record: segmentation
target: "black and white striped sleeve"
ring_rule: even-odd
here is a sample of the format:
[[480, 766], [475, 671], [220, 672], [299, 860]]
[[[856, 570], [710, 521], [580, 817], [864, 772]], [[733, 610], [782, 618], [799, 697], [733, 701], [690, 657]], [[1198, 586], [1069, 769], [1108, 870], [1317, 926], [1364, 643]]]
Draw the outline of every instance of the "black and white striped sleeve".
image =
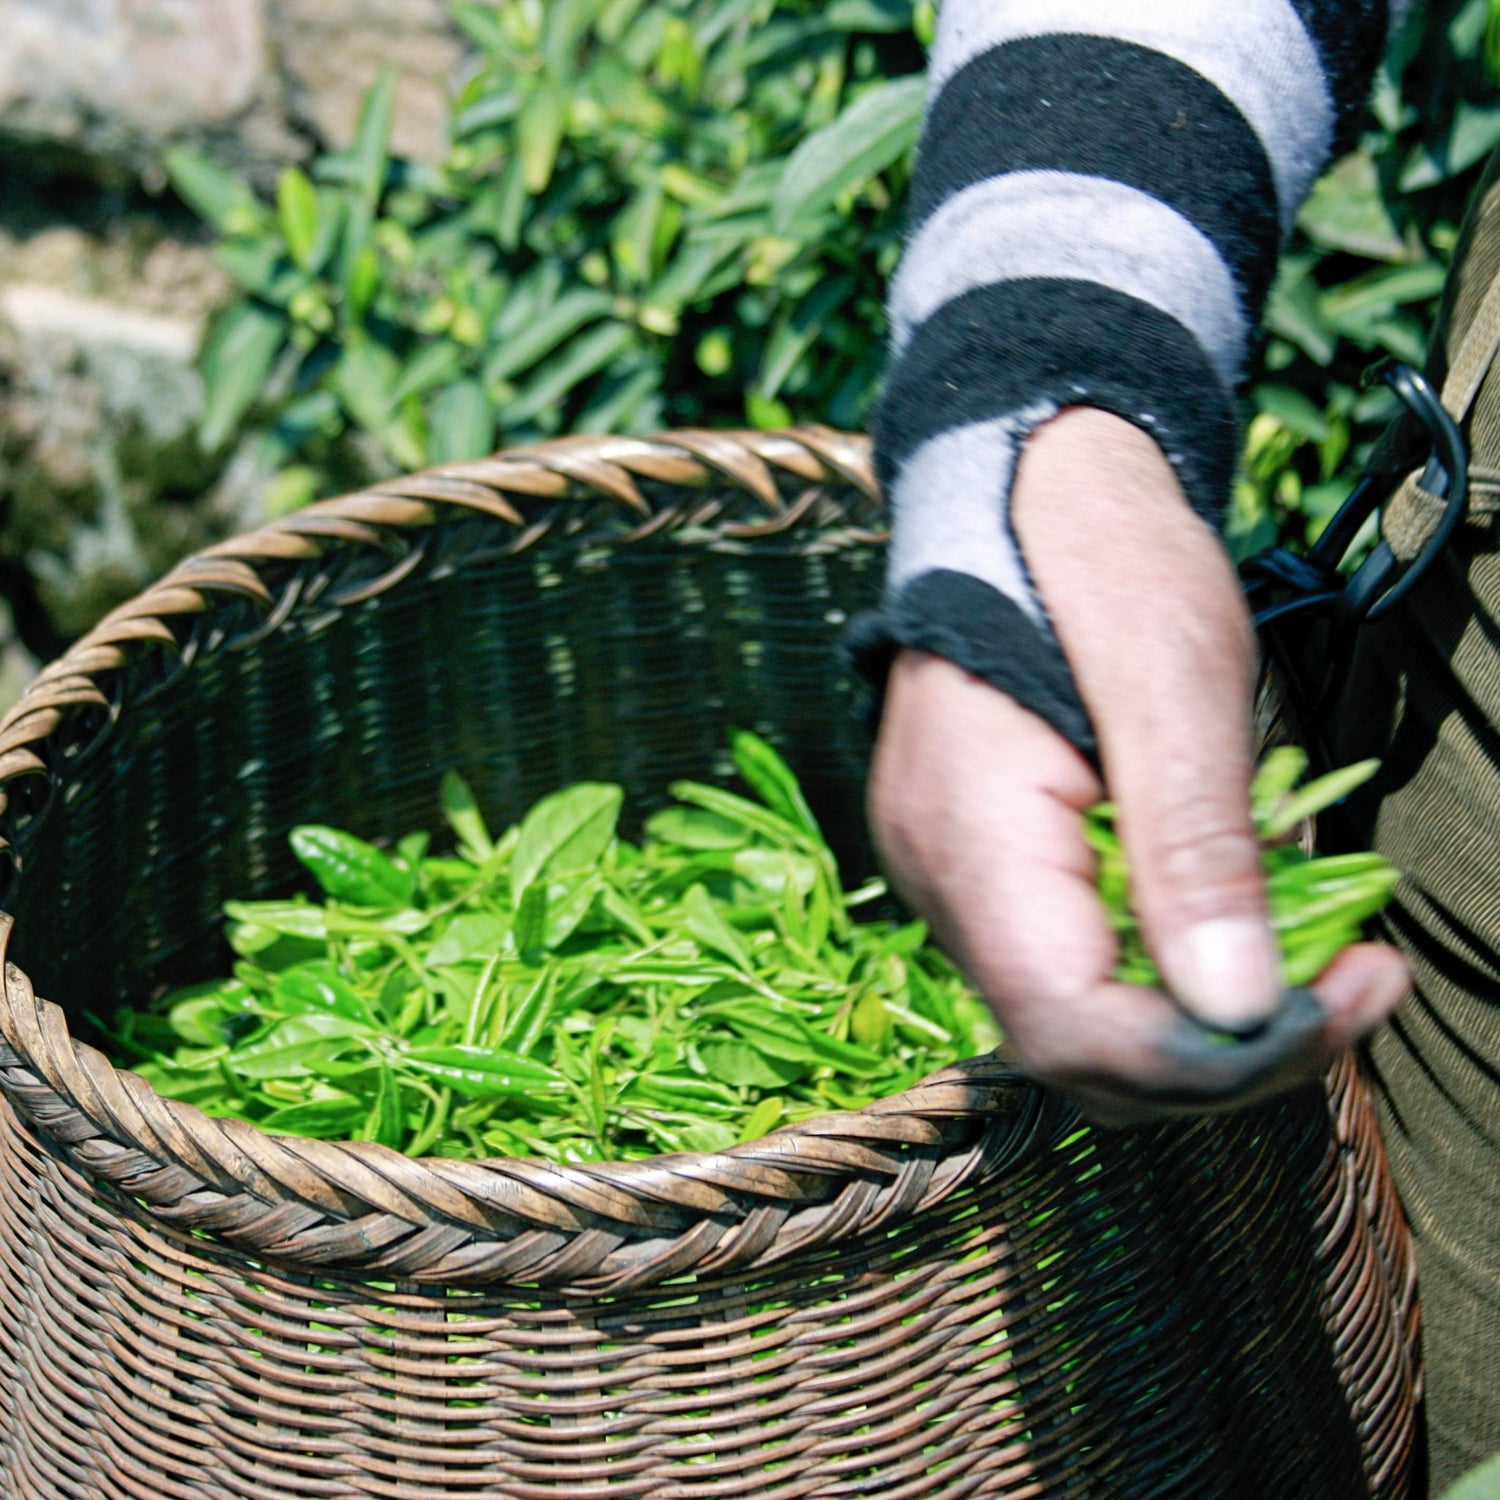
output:
[[890, 292], [891, 363], [875, 426], [878, 467], [894, 512], [884, 609], [856, 632], [856, 654], [875, 676], [898, 645], [935, 651], [1016, 696], [1091, 754], [1093, 733], [1009, 523], [1009, 495], [1019, 447], [1031, 431], [1065, 406], [1092, 405], [1123, 416], [1153, 435], [1171, 461], [1194, 508], [1216, 523], [1227, 498], [1237, 446], [1235, 394], [1284, 235], [1341, 132], [1363, 101], [1391, 19], [1384, 0], [943, 0], [930, 68], [929, 103], [913, 186], [907, 249]]

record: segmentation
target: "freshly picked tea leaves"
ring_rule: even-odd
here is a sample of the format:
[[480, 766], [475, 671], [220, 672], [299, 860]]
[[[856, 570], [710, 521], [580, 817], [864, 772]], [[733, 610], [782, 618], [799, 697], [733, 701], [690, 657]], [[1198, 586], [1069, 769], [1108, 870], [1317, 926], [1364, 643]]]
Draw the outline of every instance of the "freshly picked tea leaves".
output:
[[578, 1162], [721, 1149], [801, 1118], [864, 1105], [1001, 1040], [988, 1010], [914, 922], [852, 921], [851, 912], [885, 893], [878, 881], [849, 894], [794, 776], [768, 743], [746, 732], [733, 736], [734, 760], [758, 801], [688, 781], [674, 786], [675, 804], [653, 816], [638, 847], [619, 837], [620, 787], [580, 782], [538, 802], [518, 825], [492, 837], [467, 786], [450, 774], [442, 802], [457, 848], [436, 856], [420, 832], [384, 852], [342, 830], [308, 825], [290, 835], [293, 851], [321, 888], [323, 898], [227, 903], [229, 941], [239, 959], [228, 978], [171, 993], [155, 1012], [122, 1012], [115, 1033], [138, 1070], [159, 1092], [282, 1134], [378, 1141], [413, 1155], [529, 1155]]
[[[463, 781], [450, 773], [441, 794], [454, 852], [433, 855], [426, 832], [411, 833], [387, 853], [344, 831], [315, 825], [294, 829], [290, 843], [324, 898], [227, 902], [228, 939], [238, 958], [229, 977], [175, 991], [151, 1011], [123, 1011], [115, 1021], [116, 1047], [159, 1092], [281, 1134], [379, 1142], [412, 1155], [528, 1155], [563, 1161], [630, 1160], [665, 1152], [719, 1150], [802, 1118], [864, 1106], [1001, 1041], [991, 1013], [916, 922], [854, 921], [850, 913], [885, 894], [878, 880], [849, 893], [796, 780], [772, 747], [751, 733], [735, 733], [731, 750], [754, 800], [706, 784], [679, 782], [637, 846], [619, 836], [620, 787], [580, 782], [539, 801], [520, 823], [493, 837]], [[1357, 766], [1295, 790], [1306, 759], [1288, 749], [1267, 758], [1252, 794], [1287, 983], [1311, 980], [1388, 899], [1397, 875], [1375, 854], [1314, 858], [1281, 838], [1302, 819], [1344, 795], [1374, 768]], [[1120, 939], [1119, 977], [1144, 985], [1161, 983], [1130, 907], [1128, 875], [1111, 808], [1103, 803], [1087, 816], [1101, 894]]]
[[[1303, 786], [1297, 785], [1308, 764], [1305, 753], [1286, 745], [1266, 755], [1250, 788], [1252, 822], [1260, 838], [1270, 920], [1281, 951], [1281, 979], [1288, 986], [1311, 982], [1343, 949], [1360, 938], [1362, 925], [1386, 906], [1399, 880], [1399, 873], [1375, 852], [1316, 857], [1286, 838], [1304, 821], [1341, 800], [1376, 773], [1378, 762], [1371, 760], [1333, 771]], [[1097, 882], [1121, 947], [1116, 977], [1131, 983], [1158, 987], [1162, 981], [1130, 904], [1128, 871], [1111, 804], [1101, 803], [1089, 811], [1088, 838], [1099, 860]]]

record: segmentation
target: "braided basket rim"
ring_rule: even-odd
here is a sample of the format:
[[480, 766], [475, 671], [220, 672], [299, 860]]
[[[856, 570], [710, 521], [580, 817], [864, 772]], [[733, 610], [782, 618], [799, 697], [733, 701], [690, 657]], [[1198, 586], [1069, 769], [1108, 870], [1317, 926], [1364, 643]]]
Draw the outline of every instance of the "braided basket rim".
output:
[[[743, 1273], [927, 1209], [1074, 1122], [1074, 1112], [995, 1056], [964, 1061], [863, 1109], [821, 1116], [717, 1153], [661, 1155], [642, 1161], [568, 1165], [530, 1158], [412, 1159], [379, 1144], [280, 1137], [157, 1094], [144, 1080], [72, 1036], [62, 1007], [39, 998], [24, 971], [4, 959], [14, 920], [0, 913], [0, 1089], [28, 1123], [58, 1142], [73, 1165], [169, 1225], [208, 1235], [249, 1254], [333, 1272], [378, 1273], [457, 1286], [512, 1280], [595, 1292], [629, 1290], [686, 1274]], [[876, 509], [881, 504], [867, 438], [806, 425], [774, 432], [680, 430], [651, 437], [571, 437], [426, 470], [322, 502], [190, 555], [157, 582], [111, 612], [36, 678], [0, 723], [0, 813], [20, 780], [49, 773], [45, 745], [71, 708], [112, 706], [104, 682], [144, 650], [177, 646], [172, 622], [207, 612], [224, 595], [254, 602], [274, 627], [278, 604], [260, 569], [376, 542], [382, 533], [416, 531], [464, 509], [497, 518], [515, 528], [514, 552], [532, 546], [581, 502], [614, 501], [642, 518], [616, 545], [653, 536], [680, 517], [670, 506], [652, 506], [638, 480], [683, 490], [739, 488], [765, 509], [763, 523], [723, 523], [716, 536], [741, 543], [796, 527], [810, 507], [784, 505], [776, 479], [851, 487]], [[404, 576], [400, 568], [360, 594], [365, 598]], [[850, 530], [854, 540], [878, 540], [879, 530]]]

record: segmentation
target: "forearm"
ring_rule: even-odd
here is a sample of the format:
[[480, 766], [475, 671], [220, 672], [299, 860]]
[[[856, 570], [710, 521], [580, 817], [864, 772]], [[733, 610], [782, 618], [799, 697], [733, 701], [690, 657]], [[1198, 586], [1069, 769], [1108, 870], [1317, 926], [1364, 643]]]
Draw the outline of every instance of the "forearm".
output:
[[1090, 404], [1118, 414], [1152, 434], [1171, 462], [1191, 505], [1216, 523], [1227, 495], [1236, 449], [1235, 395], [1285, 231], [1366, 90], [1387, 29], [1386, 5], [1375, 0], [1171, 0], [1130, 8], [1103, 0], [945, 0], [932, 61], [929, 111], [913, 190], [909, 247], [891, 291], [892, 364], [876, 427], [879, 468], [895, 511], [886, 608], [873, 635], [874, 655], [898, 645], [933, 649], [1034, 707], [1076, 744], [1093, 750], [1092, 732], [1011, 526], [1010, 497], [1018, 452], [1029, 433], [1064, 407]]

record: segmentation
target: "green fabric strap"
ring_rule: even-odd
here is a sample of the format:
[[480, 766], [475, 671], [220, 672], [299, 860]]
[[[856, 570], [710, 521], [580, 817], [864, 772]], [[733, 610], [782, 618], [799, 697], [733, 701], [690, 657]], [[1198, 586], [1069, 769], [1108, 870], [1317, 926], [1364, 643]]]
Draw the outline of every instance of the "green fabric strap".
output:
[[[1469, 513], [1480, 514], [1500, 510], [1500, 466], [1485, 463], [1483, 455], [1500, 456], [1500, 393], [1491, 377], [1500, 343], [1500, 184], [1493, 158], [1481, 184], [1458, 251], [1429, 363], [1429, 379], [1440, 379], [1443, 405], [1466, 432], [1471, 453]], [[1446, 502], [1419, 485], [1420, 470], [1408, 474], [1387, 502], [1382, 517], [1382, 535], [1399, 561], [1410, 561], [1422, 550], [1440, 521]]]
[[[1330, 835], [1358, 848], [1375, 847], [1403, 873], [1383, 930], [1411, 963], [1416, 991], [1366, 1049], [1390, 1165], [1415, 1239], [1427, 1385], [1426, 1426], [1432, 1495], [1500, 1449], [1500, 375], [1500, 161], [1498, 155], [1487, 169], [1457, 248], [1426, 373], [1466, 432], [1470, 455], [1471, 513], [1399, 608], [1360, 629], [1342, 693], [1328, 711], [1334, 755], [1341, 762], [1373, 757], [1382, 762], [1378, 778], [1351, 800]], [[1399, 557], [1421, 546], [1442, 506], [1408, 480], [1386, 508], [1383, 531]], [[1395, 432], [1385, 453], [1393, 458], [1403, 437]]]

